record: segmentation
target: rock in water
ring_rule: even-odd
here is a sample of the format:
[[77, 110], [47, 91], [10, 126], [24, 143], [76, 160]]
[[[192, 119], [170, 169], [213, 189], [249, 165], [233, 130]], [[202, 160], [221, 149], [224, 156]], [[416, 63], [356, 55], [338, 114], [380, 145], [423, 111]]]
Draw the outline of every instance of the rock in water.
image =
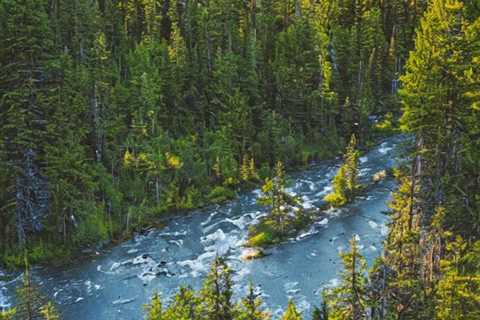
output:
[[375, 183], [377, 183], [383, 180], [387, 177], [387, 173], [386, 170], [381, 170], [373, 175], [372, 180]]
[[261, 249], [255, 248], [246, 248], [243, 252], [241, 256], [241, 259], [245, 261], [256, 259], [263, 257], [265, 255], [263, 251]]

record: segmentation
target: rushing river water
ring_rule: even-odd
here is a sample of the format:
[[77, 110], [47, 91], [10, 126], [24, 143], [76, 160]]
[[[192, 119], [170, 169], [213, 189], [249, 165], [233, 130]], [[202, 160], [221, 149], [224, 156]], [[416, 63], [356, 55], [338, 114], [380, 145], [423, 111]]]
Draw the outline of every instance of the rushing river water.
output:
[[[356, 237], [359, 242], [361, 250], [369, 262], [381, 254], [383, 239], [387, 231], [388, 216], [383, 214], [395, 183], [391, 178], [372, 187], [364, 196], [356, 199], [354, 203], [340, 210], [331, 210], [321, 217], [312, 227], [293, 239], [271, 250], [271, 254], [262, 259], [246, 262], [241, 260], [243, 242], [246, 238], [248, 227], [266, 213], [265, 209], [255, 204], [260, 190], [249, 192], [228, 203], [195, 211], [188, 215], [175, 218], [163, 229], [138, 236], [86, 262], [60, 270], [36, 268], [33, 273], [42, 290], [57, 303], [64, 319], [70, 320], [113, 319], [126, 320], [143, 318], [143, 306], [154, 292], [160, 292], [165, 300], [174, 293], [180, 285], [189, 285], [199, 288], [211, 262], [217, 253], [225, 256], [234, 273], [235, 293], [244, 293], [250, 280], [258, 287], [267, 306], [274, 315], [279, 315], [290, 297], [309, 318], [312, 307], [319, 304], [322, 288], [338, 284], [338, 273], [341, 269], [339, 253], [347, 249], [349, 239]], [[305, 171], [291, 175], [288, 191], [302, 197], [306, 208], [320, 205], [322, 197], [331, 190], [331, 180], [338, 168], [340, 161], [331, 161], [316, 165]], [[400, 145], [407, 139], [401, 135], [386, 139], [360, 159], [360, 177], [363, 182], [369, 182], [375, 172], [392, 167], [400, 157]], [[0, 283], [0, 308], [11, 302], [16, 280], [9, 283]], [[152, 268], [156, 271], [164, 269], [167, 274], [156, 276], [149, 272]]]

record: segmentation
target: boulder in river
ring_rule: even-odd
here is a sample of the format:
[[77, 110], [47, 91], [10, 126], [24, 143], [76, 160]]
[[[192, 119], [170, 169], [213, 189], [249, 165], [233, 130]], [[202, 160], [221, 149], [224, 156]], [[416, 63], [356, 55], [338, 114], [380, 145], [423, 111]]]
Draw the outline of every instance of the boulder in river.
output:
[[256, 248], [245, 248], [241, 256], [241, 259], [245, 261], [256, 259], [266, 256], [262, 249]]
[[373, 175], [372, 180], [374, 183], [378, 183], [385, 179], [387, 176], [387, 171], [385, 170], [381, 170]]

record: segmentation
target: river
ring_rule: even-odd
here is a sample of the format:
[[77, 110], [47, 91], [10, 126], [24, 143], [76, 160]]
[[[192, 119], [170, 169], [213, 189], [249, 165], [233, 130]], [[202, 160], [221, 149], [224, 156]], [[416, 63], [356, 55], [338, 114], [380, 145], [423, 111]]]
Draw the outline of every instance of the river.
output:
[[[275, 316], [279, 315], [290, 298], [308, 318], [314, 305], [319, 305], [322, 288], [338, 284], [338, 273], [341, 269], [339, 253], [347, 249], [349, 240], [355, 236], [359, 242], [361, 251], [369, 263], [381, 254], [383, 240], [387, 232], [388, 217], [385, 212], [396, 182], [389, 178], [370, 188], [367, 194], [358, 198], [350, 205], [340, 210], [330, 210], [309, 229], [292, 239], [270, 250], [270, 255], [258, 260], [244, 262], [240, 258], [244, 250], [241, 246], [247, 235], [248, 226], [258, 220], [266, 211], [255, 203], [260, 190], [248, 192], [225, 204], [212, 206], [172, 219], [165, 228], [140, 235], [89, 260], [61, 270], [49, 268], [34, 268], [33, 274], [42, 291], [55, 301], [65, 320], [113, 320], [143, 319], [143, 306], [154, 292], [159, 292], [165, 301], [182, 285], [190, 285], [198, 289], [216, 253], [224, 255], [234, 272], [235, 294], [244, 293], [250, 280], [258, 287], [268, 308]], [[288, 191], [302, 197], [305, 207], [316, 207], [331, 189], [331, 181], [341, 163], [337, 160], [319, 163], [304, 171], [289, 175]], [[395, 166], [397, 160], [401, 158], [401, 143], [409, 140], [402, 136], [395, 136], [385, 139], [360, 158], [360, 177], [363, 182], [369, 182], [374, 173]], [[15, 285], [18, 281], [0, 282], [0, 308], [11, 303]], [[154, 277], [148, 270], [160, 264], [169, 273]]]

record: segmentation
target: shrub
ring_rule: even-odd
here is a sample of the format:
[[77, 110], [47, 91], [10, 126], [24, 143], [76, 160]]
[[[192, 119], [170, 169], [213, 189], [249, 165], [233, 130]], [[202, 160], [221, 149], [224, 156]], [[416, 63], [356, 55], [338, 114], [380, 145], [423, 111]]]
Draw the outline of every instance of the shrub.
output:
[[247, 243], [247, 246], [254, 247], [263, 247], [273, 243], [274, 241], [274, 237], [272, 233], [268, 231], [263, 231], [250, 238]]
[[225, 201], [234, 198], [235, 194], [232, 190], [226, 187], [220, 186], [215, 186], [210, 192], [207, 197], [209, 201], [209, 202], [216, 203], [224, 202]]

